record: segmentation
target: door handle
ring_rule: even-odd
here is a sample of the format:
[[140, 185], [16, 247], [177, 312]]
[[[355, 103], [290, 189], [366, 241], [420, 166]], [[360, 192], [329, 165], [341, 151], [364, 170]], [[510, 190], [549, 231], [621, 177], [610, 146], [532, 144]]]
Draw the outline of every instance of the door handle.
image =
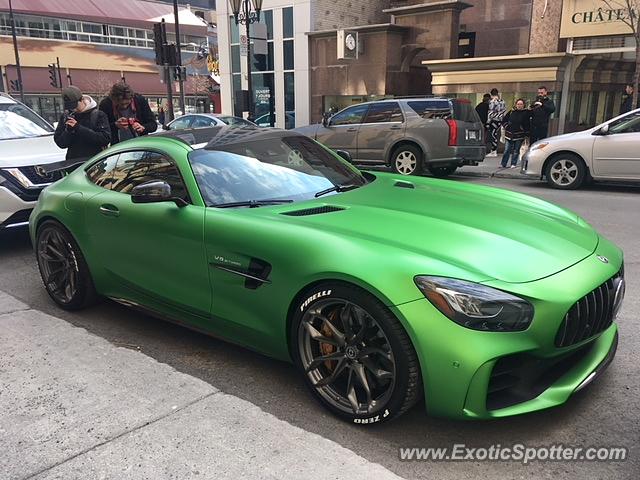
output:
[[345, 131], [349, 132], [353, 132], [357, 131], [357, 128], [349, 128]]
[[392, 130], [400, 130], [403, 128], [400, 126], [393, 126], [389, 128]]
[[102, 215], [109, 216], [118, 217], [120, 213], [118, 209], [118, 208], [113, 205], [104, 204], [99, 207], [99, 210]]

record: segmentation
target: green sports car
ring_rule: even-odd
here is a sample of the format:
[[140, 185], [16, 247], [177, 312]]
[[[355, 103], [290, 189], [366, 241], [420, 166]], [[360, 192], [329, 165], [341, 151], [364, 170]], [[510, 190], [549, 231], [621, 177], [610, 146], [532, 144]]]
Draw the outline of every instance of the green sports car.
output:
[[274, 129], [217, 127], [196, 132], [133, 139], [105, 150], [72, 173], [44, 190], [30, 218], [30, 232], [43, 282], [51, 298], [64, 309], [81, 309], [103, 296], [275, 357], [296, 363], [312, 394], [333, 413], [353, 423], [367, 425], [394, 419], [423, 398], [430, 414], [461, 418], [495, 418], [559, 406], [604, 370], [615, 354], [618, 333], [614, 321], [624, 297], [623, 252], [573, 213], [535, 198], [504, 190], [430, 178], [408, 178], [386, 173], [360, 172], [337, 154], [306, 137]]

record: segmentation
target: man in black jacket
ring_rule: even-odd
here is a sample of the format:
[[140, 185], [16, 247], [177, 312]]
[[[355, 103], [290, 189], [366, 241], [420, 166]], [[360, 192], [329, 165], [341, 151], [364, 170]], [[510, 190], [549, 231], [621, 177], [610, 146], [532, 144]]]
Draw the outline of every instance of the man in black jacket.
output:
[[107, 115], [111, 129], [111, 141], [112, 145], [121, 141], [154, 132], [157, 128], [157, 124], [154, 116], [145, 97], [134, 93], [132, 89], [125, 83], [120, 82], [113, 85], [110, 91], [109, 97], [104, 98], [100, 103], [100, 110]]
[[634, 90], [632, 84], [627, 84], [625, 87], [625, 92], [626, 96], [621, 106], [620, 114], [626, 113], [634, 109], [632, 101], [633, 99], [633, 94]]
[[542, 86], [538, 88], [536, 100], [533, 105], [531, 113], [531, 136], [530, 140], [531, 144], [547, 137], [548, 135], [549, 120], [555, 109], [555, 104], [548, 96], [548, 92], [546, 87]]
[[111, 135], [108, 120], [105, 114], [99, 110], [94, 99], [87, 95], [83, 95], [78, 87], [70, 86], [62, 90], [65, 113], [60, 118], [54, 134], [54, 141], [61, 148], [67, 148], [66, 160], [78, 160], [78, 163], [87, 159], [100, 152], [110, 143]]

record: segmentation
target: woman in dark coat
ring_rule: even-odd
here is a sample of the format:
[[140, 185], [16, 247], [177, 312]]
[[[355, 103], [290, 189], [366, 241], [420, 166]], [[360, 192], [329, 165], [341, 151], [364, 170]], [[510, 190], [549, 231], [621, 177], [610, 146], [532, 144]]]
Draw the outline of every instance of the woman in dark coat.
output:
[[518, 164], [520, 153], [520, 149], [525, 138], [529, 136], [531, 120], [531, 111], [525, 108], [525, 101], [519, 98], [515, 103], [515, 108], [509, 111], [505, 116], [503, 120], [503, 126], [505, 129], [505, 138], [506, 140], [504, 152], [501, 163], [502, 169], [507, 167], [511, 158], [511, 168], [515, 168]]

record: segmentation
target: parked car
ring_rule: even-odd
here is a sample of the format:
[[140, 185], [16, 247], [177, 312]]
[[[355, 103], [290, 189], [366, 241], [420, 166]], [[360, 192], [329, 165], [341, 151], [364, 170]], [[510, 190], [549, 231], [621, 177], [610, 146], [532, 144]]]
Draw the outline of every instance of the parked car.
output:
[[242, 118], [226, 115], [200, 113], [195, 114], [186, 114], [175, 119], [164, 127], [164, 130], [180, 130], [196, 128], [204, 128], [218, 126], [224, 126], [228, 125], [235, 126], [255, 126], [254, 123]]
[[459, 418], [492, 418], [516, 415], [560, 405], [596, 378], [614, 357], [617, 341], [616, 317], [624, 297], [623, 253], [574, 213], [536, 198], [485, 186], [377, 172], [361, 172], [327, 148], [298, 133], [274, 129], [215, 127], [209, 131], [209, 143], [188, 143], [180, 132], [136, 138], [113, 146], [44, 191], [30, 220], [30, 231], [45, 289], [58, 306], [71, 310], [87, 307], [101, 295], [296, 364], [312, 394], [330, 411], [349, 422], [365, 426], [396, 418], [424, 397], [428, 413]]
[[295, 129], [333, 149], [340, 149], [350, 153], [355, 164], [388, 165], [397, 173], [404, 175], [419, 175], [427, 170], [433, 175], [442, 177], [452, 174], [461, 165], [476, 165], [484, 160], [485, 150], [484, 128], [473, 106], [465, 99], [429, 98], [412, 98], [408, 99], [394, 99], [363, 103], [345, 108], [331, 117], [325, 117], [323, 123]]
[[[271, 115], [269, 112], [258, 117], [255, 121], [256, 124], [261, 127], [271, 127], [271, 124], [276, 125], [276, 114], [273, 115], [273, 123], [271, 120]], [[285, 114], [285, 129], [291, 129], [295, 128], [295, 111], [286, 111]]]
[[0, 92], [0, 230], [27, 225], [29, 216], [42, 189], [61, 177], [61, 172], [48, 173], [44, 166], [65, 161], [66, 150], [59, 149], [53, 139], [54, 128], [45, 120], [24, 104]]
[[576, 189], [591, 180], [640, 180], [640, 108], [614, 118], [588, 130], [551, 137], [534, 143], [524, 157], [521, 172], [526, 175], [544, 178], [551, 187], [561, 189]]

